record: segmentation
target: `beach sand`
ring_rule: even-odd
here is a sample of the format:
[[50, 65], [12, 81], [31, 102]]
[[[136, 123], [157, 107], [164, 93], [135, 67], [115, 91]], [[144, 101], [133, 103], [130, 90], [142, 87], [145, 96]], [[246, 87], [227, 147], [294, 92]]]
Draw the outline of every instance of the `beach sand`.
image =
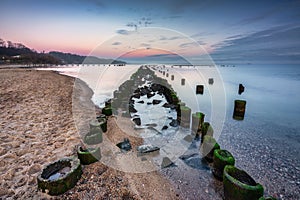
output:
[[[75, 125], [73, 117], [74, 107], [72, 108], [73, 88], [75, 79], [49, 71], [38, 71], [30, 69], [0, 69], [0, 112], [1, 120], [0, 151], [0, 197], [6, 199], [13, 199], [17, 198], [28, 199], [44, 199], [53, 198], [37, 190], [37, 177], [45, 165], [64, 157], [76, 155], [76, 149], [81, 143], [81, 137]], [[178, 199], [180, 198], [173, 187], [160, 173], [156, 171], [145, 173], [125, 173], [98, 162], [83, 167], [83, 175], [75, 187], [64, 194], [54, 198], [71, 199]], [[121, 138], [128, 137], [133, 144], [133, 148], [142, 143], [141, 138], [128, 136], [120, 129], [115, 125], [114, 117], [110, 117], [108, 121], [109, 131], [104, 136], [104, 140], [119, 141]], [[84, 82], [79, 81], [79, 87], [76, 87], [76, 95], [74, 98], [78, 100], [83, 107], [87, 105], [89, 108], [93, 104], [91, 100], [93, 93]], [[78, 120], [82, 117], [87, 120], [82, 122], [86, 124], [88, 120], [93, 118], [93, 115], [89, 116], [79, 116]]]

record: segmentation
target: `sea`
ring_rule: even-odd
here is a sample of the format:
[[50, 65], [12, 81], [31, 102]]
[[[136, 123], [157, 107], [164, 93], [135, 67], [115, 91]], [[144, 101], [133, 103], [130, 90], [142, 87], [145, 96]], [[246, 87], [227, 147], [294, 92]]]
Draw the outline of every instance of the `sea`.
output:
[[[150, 65], [157, 76], [166, 79], [182, 101], [191, 108], [192, 113], [201, 112], [205, 114], [205, 120], [212, 124], [215, 136], [221, 148], [229, 150], [236, 157], [236, 165], [249, 173], [253, 178], [264, 186], [265, 194], [274, 196], [279, 199], [300, 199], [300, 104], [300, 65], [284, 65], [249, 64], [245, 65], [188, 66], [168, 65]], [[66, 75], [81, 79], [94, 91], [93, 102], [100, 107], [104, 107], [104, 102], [113, 97], [113, 92], [135, 72], [141, 65], [116, 66], [112, 65], [78, 65], [48, 68], [46, 70], [54, 70]], [[180, 195], [187, 199], [208, 199], [203, 194], [210, 195], [215, 199], [223, 199], [223, 194], [219, 190], [221, 186], [219, 182], [207, 180], [199, 177], [211, 176], [209, 168], [200, 163], [200, 159], [195, 153], [196, 151], [189, 151], [190, 155], [186, 155], [191, 161], [198, 163], [199, 167], [186, 168], [187, 160], [183, 161], [179, 159], [175, 163], [179, 168], [170, 168], [162, 171], [177, 187]], [[234, 100], [246, 100], [246, 108], [244, 120], [233, 120]], [[196, 88], [199, 84], [204, 86], [204, 94], [196, 94]], [[239, 83], [245, 87], [243, 94], [238, 94]], [[191, 170], [190, 175], [184, 175], [180, 169]], [[213, 84], [209, 84], [209, 79], [213, 79]], [[204, 192], [197, 189], [203, 187]], [[183, 85], [181, 79], [185, 80]]]

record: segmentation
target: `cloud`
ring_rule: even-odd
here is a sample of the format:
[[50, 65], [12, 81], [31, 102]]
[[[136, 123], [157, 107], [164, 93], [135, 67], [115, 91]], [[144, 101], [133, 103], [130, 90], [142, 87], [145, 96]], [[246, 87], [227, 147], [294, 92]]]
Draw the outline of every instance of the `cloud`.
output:
[[115, 32], [122, 35], [129, 35], [130, 34], [129, 31], [122, 29], [118, 30]]
[[114, 45], [115, 45], [115, 46], [123, 44], [120, 42], [115, 42], [111, 44]]
[[146, 56], [147, 57], [156, 57], [154, 58], [160, 57], [158, 58], [167, 57], [178, 57], [178, 55], [170, 53], [171, 54], [157, 54]]
[[143, 47], [150, 47], [150, 44], [146, 43], [141, 43], [140, 46]]
[[247, 25], [261, 21], [274, 14], [276, 13], [274, 12], [276, 11], [273, 10], [269, 11], [265, 13], [260, 14], [255, 16], [243, 19], [236, 23], [236, 25]]
[[239, 34], [237, 35], [235, 35], [227, 37], [226, 40], [238, 39], [244, 37], [245, 37], [245, 35]]
[[183, 48], [196, 47], [200, 45], [204, 45], [207, 43], [200, 41], [195, 42], [183, 43], [178, 46], [181, 48]]
[[194, 34], [189, 37], [195, 38], [200, 37], [213, 35], [213, 33], [209, 32], [201, 32]]
[[299, 39], [300, 31], [300, 26], [297, 24], [290, 24], [288, 25], [279, 26], [264, 30], [263, 30], [250, 34], [242, 36], [240, 35], [230, 37], [220, 43], [213, 45], [214, 51], [211, 55], [214, 59], [229, 60], [236, 61], [251, 60], [251, 62], [278, 62], [282, 63], [293, 62], [300, 62], [300, 58], [299, 54], [300, 50], [300, 43]]
[[162, 41], [169, 40], [174, 40], [182, 38], [178, 36], [168, 37], [162, 36], [158, 39]]

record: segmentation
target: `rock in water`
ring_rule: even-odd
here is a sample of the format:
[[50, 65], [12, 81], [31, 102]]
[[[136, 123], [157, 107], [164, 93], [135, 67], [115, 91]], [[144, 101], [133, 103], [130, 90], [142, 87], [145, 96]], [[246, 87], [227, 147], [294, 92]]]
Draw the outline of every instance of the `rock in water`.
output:
[[168, 124], [173, 127], [178, 127], [178, 121], [174, 119], [172, 119], [172, 121]]
[[152, 102], [154, 106], [155, 105], [161, 103], [161, 100], [155, 100], [155, 98]]
[[141, 125], [141, 119], [139, 118], [135, 118], [133, 119], [132, 119], [135, 124], [139, 126]]
[[124, 141], [117, 144], [118, 147], [122, 150], [128, 151], [131, 150], [132, 147], [131, 146], [130, 142], [128, 138], [124, 138]]
[[160, 148], [152, 145], [142, 145], [137, 147], [137, 151], [140, 153], [149, 153], [151, 152], [160, 150]]

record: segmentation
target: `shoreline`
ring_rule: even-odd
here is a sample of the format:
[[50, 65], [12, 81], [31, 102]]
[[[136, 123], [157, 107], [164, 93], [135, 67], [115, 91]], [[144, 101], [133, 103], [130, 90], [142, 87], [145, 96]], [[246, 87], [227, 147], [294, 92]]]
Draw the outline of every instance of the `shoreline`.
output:
[[[175, 162], [177, 166], [149, 173], [125, 173], [106, 166], [101, 161], [84, 167], [84, 174], [75, 187], [64, 194], [57, 197], [52, 197], [37, 191], [37, 186], [35, 182], [36, 177], [43, 164], [47, 164], [61, 157], [57, 156], [62, 148], [67, 148], [66, 154], [74, 155], [77, 150], [70, 147], [80, 144], [80, 138], [72, 118], [72, 108], [69, 104], [72, 97], [74, 78], [52, 71], [40, 71], [33, 69], [0, 69], [0, 76], [3, 81], [0, 86], [0, 100], [1, 129], [3, 133], [0, 137], [1, 144], [0, 149], [0, 158], [5, 161], [0, 164], [0, 197], [7, 198], [19, 197], [36, 198], [87, 198], [102, 197], [119, 199], [123, 196], [135, 199], [167, 198], [196, 199], [201, 197], [201, 199], [222, 198], [221, 183], [215, 180], [208, 169], [195, 169], [179, 159]], [[299, 175], [297, 144], [291, 146], [287, 137], [292, 137], [294, 142], [298, 141], [297, 131], [291, 132], [278, 125], [275, 126], [284, 134], [275, 137], [271, 134], [274, 128], [265, 126], [264, 122], [258, 123], [256, 118], [252, 117], [250, 127], [244, 126], [244, 124], [233, 121], [227, 123], [219, 140], [221, 146], [225, 149], [231, 151], [236, 158], [237, 166], [247, 171], [259, 182], [265, 186], [265, 194], [272, 195], [280, 199], [294, 199], [298, 197]], [[104, 134], [104, 138], [117, 142], [127, 135], [118, 134], [113, 138], [115, 127]], [[82, 81], [82, 89], [86, 88], [85, 100], [90, 105], [95, 106], [91, 100], [93, 93], [86, 83]], [[191, 162], [199, 161], [199, 157], [191, 157]], [[109, 123], [114, 124], [115, 117], [110, 117]], [[60, 136], [60, 132], [66, 134], [66, 138]], [[7, 163], [11, 164], [11, 170], [7, 167]]]
[[[1, 185], [0, 194], [1, 198], [37, 198], [41, 199], [56, 198], [72, 198], [79, 199], [92, 197], [121, 199], [126, 197], [134, 199], [155, 199], [159, 198], [174, 199], [179, 199], [173, 186], [158, 172], [153, 172], [141, 174], [127, 173], [105, 166], [101, 161], [84, 167], [82, 176], [74, 188], [59, 196], [51, 196], [37, 191], [37, 186], [36, 177], [40, 173], [44, 166], [56, 160], [67, 156], [76, 155], [76, 147], [81, 143], [81, 139], [74, 124], [72, 116], [72, 98], [73, 86], [75, 78], [49, 71], [41, 71], [30, 69], [1, 69], [0, 77], [2, 81], [1, 86], [1, 119], [2, 117], [1, 128], [3, 133], [0, 137], [1, 140], [0, 157], [2, 161], [0, 168]], [[91, 99], [93, 93], [86, 83], [82, 81], [81, 86], [83, 101], [94, 105]], [[116, 137], [123, 137], [122, 133], [114, 128], [111, 130]], [[110, 125], [115, 123], [110, 116], [109, 120]]]

